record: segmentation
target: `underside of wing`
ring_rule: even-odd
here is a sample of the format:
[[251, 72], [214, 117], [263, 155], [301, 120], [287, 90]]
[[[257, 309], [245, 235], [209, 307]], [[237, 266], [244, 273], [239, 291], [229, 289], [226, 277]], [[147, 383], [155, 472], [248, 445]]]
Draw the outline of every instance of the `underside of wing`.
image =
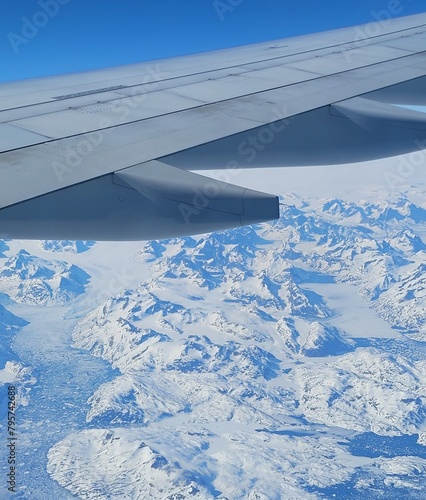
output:
[[177, 167], [198, 170], [210, 170], [235, 166], [242, 168], [327, 165], [359, 162], [395, 156], [417, 150], [426, 149], [426, 77], [421, 77], [413, 80], [324, 106], [280, 120], [164, 157], [161, 161]]
[[10, 84], [0, 85], [0, 237], [68, 239], [149, 239], [198, 233], [271, 219], [278, 216], [278, 198], [216, 181], [188, 171], [274, 166], [317, 165], [355, 162], [390, 156], [426, 148], [426, 14], [387, 20], [373, 36], [370, 27], [351, 28], [187, 57]]
[[278, 218], [279, 214], [278, 197], [236, 186], [163, 164], [157, 161], [153, 161], [94, 179], [28, 200], [0, 210], [0, 238], [127, 240], [157, 239], [201, 233], [255, 223]]

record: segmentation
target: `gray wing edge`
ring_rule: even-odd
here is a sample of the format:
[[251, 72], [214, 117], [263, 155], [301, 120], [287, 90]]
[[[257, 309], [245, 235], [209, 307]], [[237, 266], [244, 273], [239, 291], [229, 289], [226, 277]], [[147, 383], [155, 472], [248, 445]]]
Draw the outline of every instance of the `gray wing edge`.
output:
[[36, 239], [107, 240], [150, 240], [198, 234], [256, 223], [279, 218], [279, 199], [275, 196], [233, 185], [164, 164], [158, 161], [151, 161], [49, 193], [0, 210], [0, 238]]

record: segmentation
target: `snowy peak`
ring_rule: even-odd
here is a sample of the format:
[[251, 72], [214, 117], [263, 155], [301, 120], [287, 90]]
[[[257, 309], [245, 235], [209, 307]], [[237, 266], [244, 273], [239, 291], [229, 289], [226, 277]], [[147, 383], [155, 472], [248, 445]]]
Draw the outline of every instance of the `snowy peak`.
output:
[[377, 309], [385, 319], [396, 327], [415, 333], [420, 333], [415, 337], [419, 340], [426, 341], [426, 264], [422, 263], [415, 267], [411, 265], [411, 272], [405, 276], [401, 278], [399, 282], [382, 294], [376, 304]]
[[349, 220], [354, 223], [356, 222], [360, 223], [366, 220], [367, 216], [363, 208], [359, 206], [354, 203], [347, 202], [343, 200], [337, 199], [330, 199], [325, 202], [322, 207], [323, 212], [334, 217], [344, 218]]
[[3, 338], [8, 333], [14, 334], [15, 333], [24, 326], [29, 323], [25, 320], [16, 316], [13, 314], [0, 304], [0, 334]]
[[299, 352], [303, 355], [310, 357], [317, 356], [334, 356], [343, 354], [355, 349], [355, 343], [351, 340], [346, 338], [344, 332], [335, 327], [329, 325], [325, 325], [319, 322], [314, 322], [311, 327], [305, 340], [301, 346]]
[[4, 240], [0, 240], [0, 258], [1, 258], [5, 257], [4, 252], [8, 251], [9, 249], [9, 247]]
[[39, 243], [43, 249], [47, 251], [56, 252], [69, 253], [76, 254], [85, 252], [89, 250], [95, 243], [94, 241], [81, 241], [59, 240], [44, 240]]
[[[49, 453], [48, 472], [60, 483], [64, 482], [63, 470], [68, 470], [78, 456], [79, 467], [73, 469], [73, 473], [67, 475], [66, 484], [71, 493], [80, 497], [90, 491], [93, 498], [102, 498], [106, 496], [117, 498], [147, 498], [147, 492], [149, 497], [164, 500], [191, 498], [207, 500], [214, 497], [205, 486], [199, 484], [193, 476], [176, 462], [170, 463], [163, 455], [156, 451], [139, 438], [137, 432], [116, 429], [112, 430], [88, 430], [78, 434], [72, 434], [52, 448]], [[85, 475], [83, 480], [80, 473], [90, 468], [90, 474]], [[123, 470], [127, 478], [123, 487]], [[94, 469], [92, 462], [98, 464]]]
[[83, 269], [62, 261], [48, 261], [30, 254], [26, 250], [21, 250], [15, 255], [9, 258], [0, 269], [0, 290], [8, 294], [12, 300], [25, 304], [53, 305], [64, 303], [83, 293], [90, 277]]
[[[137, 254], [138, 265], [149, 265], [148, 279], [137, 285], [130, 278], [121, 291], [75, 322], [73, 333], [74, 349], [71, 357], [85, 357], [85, 362], [110, 366], [80, 401], [78, 428], [90, 427], [63, 439], [50, 450], [48, 470], [53, 477], [73, 494], [84, 498], [89, 490], [100, 498], [259, 498], [346, 498], [349, 490], [354, 498], [367, 497], [374, 491], [381, 497], [405, 498], [424, 487], [426, 408], [426, 380], [425, 345], [410, 339], [426, 340], [424, 320], [425, 232], [421, 205], [396, 196], [388, 203], [375, 196], [374, 202], [288, 198], [279, 222], [197, 237], [147, 243]], [[32, 283], [37, 279], [53, 288], [66, 271], [79, 284], [70, 266], [44, 262], [24, 252], [10, 261], [2, 278]], [[92, 254], [68, 256], [74, 262], [84, 262]], [[7, 378], [19, 366], [7, 365]], [[88, 297], [103, 279], [87, 289]], [[71, 415], [60, 407], [61, 417]], [[87, 353], [106, 361], [94, 360]]]
[[379, 201], [373, 202], [361, 201], [359, 204], [336, 198], [326, 200], [321, 207], [322, 211], [329, 217], [344, 219], [354, 224], [359, 223], [382, 227], [390, 223], [402, 222], [408, 219], [419, 225], [426, 222], [426, 210], [422, 207], [408, 200], [404, 195], [400, 195], [399, 197], [391, 201]]
[[316, 364], [314, 371], [310, 365], [296, 366], [294, 375], [299, 384], [301, 406], [306, 417], [311, 421], [362, 431], [370, 431], [383, 435], [411, 434], [424, 425], [426, 418], [426, 398], [424, 394], [424, 387], [426, 372], [423, 363], [410, 363], [400, 357], [397, 358], [371, 349], [361, 349], [344, 355], [330, 363]]
[[292, 353], [308, 357], [314, 357], [337, 356], [354, 350], [356, 345], [355, 342], [348, 338], [343, 331], [333, 326], [316, 321], [312, 323], [305, 322], [299, 323], [307, 333], [301, 334], [297, 328], [294, 319], [282, 317], [277, 323], [276, 328], [277, 332], [282, 338], [286, 347]]
[[21, 318], [17, 317], [0, 304], [0, 368], [4, 368], [8, 361], [13, 361], [17, 360], [17, 357], [10, 347], [10, 344], [13, 336], [22, 328], [29, 323]]

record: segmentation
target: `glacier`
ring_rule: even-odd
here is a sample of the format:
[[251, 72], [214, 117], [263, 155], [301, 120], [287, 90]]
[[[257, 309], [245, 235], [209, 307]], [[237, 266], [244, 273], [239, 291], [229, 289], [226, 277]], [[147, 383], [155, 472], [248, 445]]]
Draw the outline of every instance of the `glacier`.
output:
[[[426, 192], [421, 178], [395, 193], [374, 180], [369, 167], [349, 176], [334, 168], [335, 180], [329, 186], [315, 170], [286, 169], [275, 179], [294, 191], [280, 192], [282, 205], [280, 221], [206, 235], [146, 243], [0, 242], [0, 394], [4, 401], [6, 384], [15, 383], [21, 388], [18, 412], [21, 457], [20, 498], [161, 498], [282, 499], [360, 498], [421, 499], [426, 493], [426, 331], [425, 316]], [[268, 176], [252, 173], [247, 178], [263, 189]], [[0, 452], [4, 472], [5, 450]], [[0, 433], [6, 432], [2, 415]]]

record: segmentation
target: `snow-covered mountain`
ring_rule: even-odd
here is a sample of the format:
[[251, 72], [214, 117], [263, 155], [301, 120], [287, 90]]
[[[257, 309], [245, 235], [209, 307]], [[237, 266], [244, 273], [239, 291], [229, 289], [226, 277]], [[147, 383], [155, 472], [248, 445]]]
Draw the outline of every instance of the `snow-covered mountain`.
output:
[[[12, 302], [3, 322], [14, 336], [23, 323], [12, 326], [18, 316], [32, 322], [18, 333], [20, 352], [25, 354], [40, 314], [56, 303], [58, 320], [52, 319], [52, 329], [66, 329], [68, 346], [53, 340], [56, 351], [42, 360], [54, 359], [65, 381], [54, 397], [60, 404], [52, 416], [52, 432], [40, 445], [47, 453], [36, 480], [57, 489], [55, 495], [69, 493], [80, 498], [229, 498], [295, 499], [322, 498], [423, 498], [426, 493], [426, 430], [425, 261], [426, 207], [419, 196], [395, 195], [387, 201], [305, 197], [284, 195], [281, 219], [274, 223], [197, 237], [147, 243], [118, 262], [121, 277], [132, 276], [132, 287], [118, 280], [117, 290], [106, 299], [101, 284], [112, 282], [99, 261], [92, 263], [91, 254], [101, 255], [102, 243], [78, 252], [66, 242], [42, 247], [42, 254], [5, 247], [0, 275], [3, 289]], [[24, 411], [27, 422], [37, 419], [37, 398], [44, 393], [41, 379]], [[102, 378], [95, 378], [91, 363], [109, 367]], [[128, 270], [141, 267], [149, 270], [138, 282]], [[63, 261], [47, 260], [47, 254], [63, 248]], [[97, 305], [88, 311], [77, 307], [85, 300]], [[78, 394], [83, 380], [87, 391], [84, 399]], [[34, 293], [35, 283], [43, 283], [43, 293]], [[28, 473], [28, 488], [37, 488]], [[65, 387], [73, 380], [73, 393]]]
[[39, 242], [41, 247], [42, 248], [47, 251], [55, 252], [78, 253], [82, 253], [89, 250], [96, 242], [90, 241], [84, 241], [54, 240], [43, 240]]
[[66, 262], [53, 260], [48, 261], [33, 255], [24, 250], [20, 250], [17, 254], [8, 258], [0, 269], [0, 291], [7, 294], [16, 302], [27, 304], [51, 305], [64, 303], [84, 293], [85, 288], [90, 277], [84, 270], [74, 265], [70, 265]]
[[11, 349], [10, 346], [11, 337], [19, 331], [24, 326], [29, 323], [23, 319], [16, 316], [9, 311], [0, 303], [0, 368], [4, 368], [7, 361], [16, 359], [16, 356]]
[[[5, 388], [10, 384], [16, 385], [16, 397], [19, 398], [19, 405], [27, 405], [29, 401], [29, 397], [32, 385], [37, 381], [33, 375], [31, 367], [24, 365], [14, 351], [11, 345], [14, 337], [22, 328], [28, 324], [27, 321], [15, 315], [0, 303], [0, 417], [3, 422], [7, 422], [8, 408], [9, 399]], [[0, 301], [9, 302], [4, 297], [0, 297]]]

